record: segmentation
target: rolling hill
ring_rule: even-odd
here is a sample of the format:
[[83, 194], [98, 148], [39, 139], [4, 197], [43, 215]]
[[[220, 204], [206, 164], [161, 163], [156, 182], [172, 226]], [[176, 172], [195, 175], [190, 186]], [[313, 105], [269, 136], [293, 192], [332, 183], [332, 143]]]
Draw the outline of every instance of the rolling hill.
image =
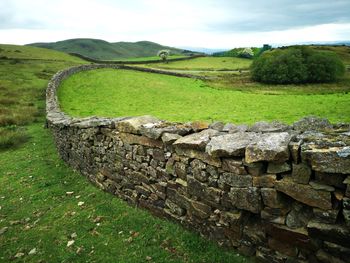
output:
[[159, 50], [164, 49], [170, 50], [171, 54], [178, 55], [186, 55], [187, 52], [184, 50], [165, 46], [152, 42], [147, 41], [131, 42], [121, 42], [111, 43], [103, 40], [95, 39], [70, 39], [61, 41], [49, 43], [36, 43], [28, 44], [29, 46], [33, 46], [45, 48], [52, 49], [69, 53], [77, 53], [89, 57], [96, 59], [105, 60], [113, 60], [127, 58], [155, 56]]

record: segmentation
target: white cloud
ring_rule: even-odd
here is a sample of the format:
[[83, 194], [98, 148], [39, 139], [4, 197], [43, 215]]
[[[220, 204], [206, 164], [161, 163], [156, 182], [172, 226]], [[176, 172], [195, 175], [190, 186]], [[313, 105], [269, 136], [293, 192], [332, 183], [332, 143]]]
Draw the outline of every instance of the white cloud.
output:
[[127, 1], [115, 0], [64, 0], [56, 1], [34, 0], [0, 0], [0, 43], [11, 43], [22, 44], [34, 42], [46, 42], [57, 41], [69, 38], [100, 38], [111, 42], [149, 40], [172, 46], [200, 46], [216, 48], [229, 48], [235, 46], [242, 46], [259, 45], [265, 43], [279, 43], [309, 41], [323, 41], [346, 40], [350, 35], [350, 16], [346, 10], [350, 5], [350, 1], [340, 0], [335, 0], [331, 2], [324, 0], [311, 0], [306, 3], [300, 0], [280, 1], [272, 0], [266, 4], [262, 5], [256, 0], [249, 1], [209, 0], [179, 0], [175, 1], [165, 0], [131, 0]]

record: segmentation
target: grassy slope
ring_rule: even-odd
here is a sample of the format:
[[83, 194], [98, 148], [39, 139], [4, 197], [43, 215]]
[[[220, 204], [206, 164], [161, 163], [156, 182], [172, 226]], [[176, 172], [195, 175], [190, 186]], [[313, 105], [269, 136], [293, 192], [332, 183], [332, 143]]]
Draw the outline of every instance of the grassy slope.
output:
[[[36, 112], [36, 116], [29, 115], [23, 127], [29, 139], [22, 144], [7, 150], [0, 150], [0, 262], [145, 262], [147, 256], [153, 257], [149, 262], [248, 262], [245, 258], [239, 257], [232, 251], [226, 251], [173, 223], [152, 217], [149, 213], [130, 207], [118, 199], [92, 186], [85, 178], [71, 170], [59, 159], [49, 130], [44, 129], [44, 93], [48, 80], [55, 71], [83, 62], [63, 53], [29, 47], [0, 45], [1, 53], [11, 54], [12, 59], [0, 60], [1, 80], [1, 98], [19, 101], [18, 105], [0, 105], [0, 112], [17, 107], [19, 118], [28, 112], [26, 102], [31, 101]], [[72, 247], [66, 247], [73, 233], [78, 234]], [[28, 256], [28, 252], [35, 248], [36, 254]], [[66, 191], [74, 191], [73, 196], [67, 196]], [[77, 206], [80, 201], [85, 202], [83, 207]], [[42, 50], [44, 59], [40, 60]], [[16, 55], [27, 59], [19, 59]], [[17, 116], [12, 119], [18, 121]]]
[[160, 63], [145, 65], [147, 67], [157, 68], [164, 69], [189, 70], [221, 70], [225, 69], [232, 70], [245, 69], [249, 68], [250, 64], [251, 64], [252, 60], [239, 58], [229, 57], [202, 57], [200, 58], [193, 59], [186, 61], [178, 61], [166, 63]]
[[70, 39], [68, 40], [60, 41], [52, 43], [34, 43], [29, 45], [34, 46], [43, 47], [45, 48], [57, 50], [69, 53], [78, 53], [88, 57], [104, 60], [117, 60], [123, 58], [155, 56], [159, 50], [164, 49], [170, 49], [173, 54], [181, 54], [182, 50], [163, 46], [156, 43], [146, 41], [134, 42], [136, 43], [129, 42], [125, 42], [109, 43], [109, 42], [97, 39]]
[[[31, 138], [23, 147], [1, 153], [0, 164], [0, 229], [8, 227], [7, 231], [0, 236], [0, 262], [7, 262], [13, 259], [17, 253], [25, 253], [17, 262], [131, 262], [146, 262], [147, 255], [153, 259], [148, 262], [250, 262], [230, 251], [226, 251], [192, 233], [186, 231], [180, 226], [171, 222], [153, 217], [148, 212], [129, 206], [124, 202], [94, 187], [84, 178], [67, 167], [58, 157], [49, 131], [44, 129], [42, 123], [28, 126], [28, 131]], [[27, 253], [35, 247], [37, 254], [31, 256]], [[69, 240], [76, 240], [72, 247], [66, 247]], [[67, 191], [75, 192], [72, 196], [66, 196]], [[78, 202], [85, 202], [83, 207], [78, 207]], [[78, 234], [75, 239], [70, 236], [74, 233]], [[80, 247], [82, 252], [76, 253]]]
[[63, 110], [75, 116], [87, 116], [91, 115], [108, 116], [128, 116], [149, 114], [164, 119], [175, 121], [206, 120], [207, 121], [218, 120], [237, 123], [250, 123], [262, 120], [270, 121], [276, 119], [290, 123], [308, 115], [316, 115], [329, 118], [333, 122], [343, 121], [350, 122], [350, 94], [339, 93], [322, 95], [314, 94], [287, 94], [281, 89], [279, 95], [268, 95], [261, 93], [248, 93], [240, 91], [227, 89], [214, 89], [202, 81], [178, 77], [132, 71], [105, 69], [87, 72], [82, 72], [73, 76], [65, 81], [59, 91], [59, 96]]

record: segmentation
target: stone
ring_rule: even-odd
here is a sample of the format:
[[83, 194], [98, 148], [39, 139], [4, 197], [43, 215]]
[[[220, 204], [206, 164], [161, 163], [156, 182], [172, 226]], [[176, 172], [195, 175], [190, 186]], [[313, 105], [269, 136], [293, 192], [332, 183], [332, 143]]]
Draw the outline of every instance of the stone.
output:
[[[157, 123], [148, 123], [141, 126], [139, 130], [140, 134], [153, 139], [159, 139], [165, 134], [163, 133], [171, 134], [175, 134], [179, 136], [188, 134], [190, 132], [191, 128], [183, 125], [181, 124], [176, 124], [163, 122], [159, 122]], [[168, 135], [164, 136], [167, 137], [171, 137]]]
[[184, 195], [180, 193], [176, 190], [168, 187], [166, 190], [166, 193], [169, 200], [170, 200], [178, 206], [186, 210], [188, 210], [190, 207], [190, 199]]
[[182, 216], [186, 213], [185, 209], [182, 208], [177, 205], [168, 199], [166, 199], [165, 204], [166, 207], [168, 207], [171, 213], [176, 215], [178, 216]]
[[289, 158], [289, 152], [288, 145], [291, 138], [291, 135], [286, 132], [282, 132], [280, 133], [269, 133], [260, 135], [258, 140], [249, 144], [246, 149], [245, 154], [245, 161], [248, 163], [256, 162], [260, 161], [283, 162], [287, 161]]
[[247, 170], [249, 174], [255, 176], [259, 176], [265, 173], [266, 171], [266, 167], [265, 163], [261, 162], [251, 163], [247, 164], [249, 163], [244, 162], [244, 166], [245, 165]]
[[281, 209], [277, 208], [265, 207], [261, 212], [260, 214], [262, 219], [263, 219], [271, 223], [279, 224], [281, 225], [285, 225], [286, 217], [286, 215], [289, 210], [287, 209]]
[[325, 263], [344, 263], [346, 262], [342, 260], [331, 255], [320, 249], [320, 250], [317, 251], [316, 256], [316, 257], [320, 262]]
[[346, 156], [341, 153], [348, 147], [335, 146], [325, 147], [322, 145], [310, 144], [302, 144], [301, 150], [302, 160], [311, 164], [312, 169], [319, 172], [330, 173], [350, 174], [350, 157]]
[[319, 172], [315, 172], [315, 181], [316, 181], [322, 184], [329, 185], [339, 188], [344, 189], [345, 187], [345, 182], [343, 182], [346, 177], [346, 175], [342, 174], [336, 174]]
[[149, 124], [157, 124], [161, 122], [160, 120], [152, 116], [146, 115], [144, 116], [134, 117], [117, 122], [116, 125], [117, 130], [121, 132], [126, 133], [140, 134], [140, 129], [142, 125]]
[[150, 147], [159, 148], [163, 148], [163, 144], [162, 141], [158, 140], [156, 140], [143, 136], [136, 135], [129, 133], [120, 133], [119, 135], [121, 139], [124, 143], [131, 144], [129, 145], [137, 144]]
[[315, 218], [314, 220], [320, 223], [333, 224], [335, 224], [339, 213], [339, 210], [336, 209], [326, 210], [321, 209], [317, 208], [313, 208], [313, 213]]
[[164, 143], [168, 145], [170, 145], [174, 143], [174, 142], [182, 137], [181, 135], [169, 133], [163, 133], [162, 137], [161, 138], [163, 142]]
[[254, 176], [253, 179], [253, 186], [256, 187], [260, 187], [273, 188], [275, 184], [276, 180], [276, 175], [274, 174], [265, 174], [267, 175], [258, 176]]
[[203, 203], [197, 201], [191, 200], [190, 203], [190, 211], [189, 209], [190, 214], [200, 218], [201, 219], [205, 219], [209, 217], [212, 211], [210, 206], [207, 205]]
[[218, 181], [220, 182], [218, 183], [224, 183], [231, 186], [236, 187], [248, 187], [252, 186], [252, 177], [249, 175], [241, 175], [230, 173], [222, 173]]
[[291, 170], [291, 168], [290, 164], [286, 163], [287, 162], [281, 163], [275, 163], [272, 162], [268, 163], [267, 173], [274, 174], [287, 172]]
[[249, 131], [254, 132], [264, 132], [262, 133], [269, 132], [283, 132], [291, 128], [287, 125], [278, 121], [274, 121], [270, 123], [269, 122], [261, 121], [260, 122], [256, 122], [249, 130]]
[[300, 157], [300, 150], [302, 142], [302, 140], [298, 140], [300, 141], [291, 141], [289, 144], [289, 148], [292, 159], [295, 164], [297, 164], [299, 163], [301, 158]]
[[218, 131], [222, 131], [225, 125], [223, 122], [216, 121], [216, 122], [211, 123], [209, 126], [210, 129], [213, 129]]
[[262, 204], [260, 192], [260, 189], [255, 187], [241, 188], [232, 187], [228, 195], [233, 206], [238, 208], [241, 209], [249, 211], [253, 213], [260, 213], [261, 207], [262, 209]]
[[300, 202], [308, 205], [313, 207], [317, 207], [323, 209], [328, 210], [332, 208], [331, 193], [326, 191], [314, 190], [311, 186], [307, 185], [299, 184], [294, 183], [291, 179], [286, 178], [276, 182], [275, 187], [278, 191], [282, 192], [296, 200]]
[[330, 192], [334, 192], [335, 190], [335, 188], [334, 187], [322, 184], [319, 183], [315, 181], [310, 181], [309, 184], [313, 189], [318, 190], [322, 190]]
[[282, 254], [292, 257], [296, 257], [298, 253], [298, 251], [296, 247], [287, 243], [281, 242], [278, 240], [271, 238], [268, 239], [268, 244], [269, 248], [270, 248], [281, 253]]
[[342, 211], [346, 225], [349, 227], [350, 227], [350, 198], [344, 198], [343, 201], [343, 211]]
[[350, 256], [350, 248], [347, 248], [343, 246], [340, 246], [340, 245], [325, 241], [324, 244], [324, 250], [328, 253], [335, 256], [340, 258], [345, 261], [349, 260]]
[[210, 155], [216, 157], [231, 157], [231, 156], [235, 157], [244, 156], [245, 149], [250, 143], [256, 139], [258, 139], [258, 135], [256, 133], [244, 132], [238, 132], [238, 133], [222, 135], [214, 137], [211, 140], [208, 144], [206, 148], [206, 152]]
[[242, 159], [224, 158], [222, 160], [222, 169], [225, 171], [231, 172], [233, 173], [242, 175], [247, 174], [247, 173], [243, 164]]
[[199, 121], [195, 121], [190, 123], [189, 124], [189, 125], [193, 130], [194, 131], [196, 132], [204, 130], [209, 128], [209, 124], [207, 122]]
[[261, 191], [262, 199], [264, 204], [269, 207], [274, 208], [284, 208], [287, 206], [287, 202], [286, 198], [282, 194], [278, 192], [274, 189], [270, 188], [262, 188]]
[[179, 155], [186, 156], [190, 158], [194, 158], [199, 159], [204, 162], [213, 166], [217, 167], [221, 167], [222, 164], [220, 159], [219, 158], [215, 158], [211, 156], [204, 152], [196, 150], [190, 149], [185, 149], [177, 147], [176, 148], [176, 153]]
[[291, 229], [286, 226], [275, 224], [269, 223], [266, 227], [266, 233], [273, 238], [282, 242], [292, 245], [296, 246], [297, 248], [309, 250], [314, 251], [317, 247], [313, 242], [308, 235], [307, 231], [303, 229]]
[[230, 134], [238, 132], [244, 132], [248, 131], [249, 127], [248, 125], [244, 124], [239, 125], [235, 125], [231, 123], [229, 123], [224, 126], [223, 131], [226, 132], [230, 133]]
[[342, 225], [329, 224], [319, 223], [314, 220], [309, 222], [307, 226], [309, 235], [311, 237], [338, 244], [342, 246], [350, 247], [350, 228]]
[[312, 208], [301, 204], [297, 202], [295, 202], [292, 206], [292, 208], [286, 218], [286, 225], [290, 228], [294, 229], [297, 228], [306, 227], [306, 226], [309, 221], [313, 216], [313, 213]]
[[305, 117], [300, 120], [292, 124], [294, 130], [301, 131], [322, 131], [332, 129], [332, 126], [330, 122], [326, 119], [313, 116], [307, 116], [309, 117]]
[[218, 131], [211, 129], [207, 129], [200, 132], [191, 134], [180, 138], [173, 143], [174, 146], [182, 148], [188, 148], [196, 150], [204, 150], [206, 146], [212, 137], [216, 136], [220, 133]]
[[312, 172], [311, 168], [307, 165], [302, 163], [298, 164], [294, 164], [293, 162], [292, 167], [293, 167], [292, 171], [292, 175], [293, 181], [295, 181], [297, 183], [304, 184], [308, 184], [311, 176]]
[[187, 173], [186, 169], [186, 165], [184, 163], [180, 162], [176, 162], [174, 166], [174, 174], [175, 176], [180, 178], [182, 179], [186, 179]]

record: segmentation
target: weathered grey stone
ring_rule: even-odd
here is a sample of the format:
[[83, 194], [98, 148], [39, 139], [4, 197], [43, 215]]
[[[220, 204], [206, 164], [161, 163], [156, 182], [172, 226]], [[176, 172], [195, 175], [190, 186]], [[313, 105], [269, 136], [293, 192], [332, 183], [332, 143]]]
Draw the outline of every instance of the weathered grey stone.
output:
[[294, 164], [293, 162], [292, 167], [293, 167], [292, 171], [292, 175], [293, 181], [295, 181], [297, 183], [304, 184], [308, 184], [311, 176], [312, 172], [311, 168], [307, 165], [302, 163], [298, 164]]
[[242, 159], [241, 159], [223, 158], [222, 161], [222, 169], [225, 171], [231, 172], [236, 174], [240, 174], [242, 175], [247, 174], [247, 173], [243, 164]]
[[300, 140], [295, 142], [291, 141], [289, 144], [289, 147], [290, 153], [294, 163], [297, 164], [299, 163], [301, 158], [300, 157], [300, 150], [302, 142], [302, 140]]
[[254, 132], [283, 132], [289, 129], [291, 128], [287, 125], [278, 121], [274, 121], [270, 123], [269, 122], [261, 121], [260, 122], [256, 122], [249, 130], [249, 131]]
[[137, 144], [152, 147], [162, 148], [163, 147], [163, 143], [159, 140], [155, 140], [144, 136], [135, 135], [130, 133], [120, 133], [119, 135], [122, 141], [125, 143], [132, 144], [130, 145]]
[[227, 123], [223, 128], [223, 130], [222, 131], [230, 133], [242, 132], [246, 132], [248, 129], [249, 128], [248, 125], [242, 124], [244, 125], [236, 125], [231, 123]]
[[176, 162], [174, 166], [174, 175], [182, 179], [186, 179], [187, 173], [186, 169], [186, 165], [184, 163], [180, 162]]
[[175, 148], [177, 154], [180, 155], [186, 156], [190, 158], [196, 158], [201, 160], [206, 163], [216, 167], [221, 167], [221, 161], [219, 158], [215, 158], [211, 156], [204, 152], [196, 150], [190, 149], [185, 149], [177, 147]]
[[260, 135], [258, 140], [248, 145], [245, 152], [245, 161], [248, 163], [263, 161], [284, 162], [289, 159], [289, 154], [288, 145], [291, 138], [291, 135], [286, 132], [282, 132], [280, 133], [272, 133], [264, 134]]
[[350, 228], [345, 226], [339, 225], [329, 224], [319, 223], [313, 220], [308, 223], [308, 232], [310, 237], [315, 238], [334, 243], [338, 244], [343, 246], [350, 247]]
[[346, 177], [346, 175], [342, 174], [336, 174], [319, 172], [315, 172], [315, 181], [316, 181], [322, 184], [329, 185], [342, 189], [346, 188], [343, 182]]
[[290, 164], [286, 163], [287, 162], [281, 163], [277, 163], [269, 162], [268, 164], [267, 173], [275, 174], [280, 173], [287, 172], [291, 170], [291, 168]]
[[310, 181], [309, 184], [313, 189], [318, 190], [322, 190], [330, 192], [334, 192], [335, 190], [335, 188], [334, 187], [322, 184], [319, 183], [315, 181]]
[[244, 156], [245, 149], [250, 143], [256, 139], [258, 139], [258, 135], [256, 133], [242, 132], [238, 132], [240, 133], [229, 134], [213, 137], [206, 147], [206, 152], [210, 155], [216, 157]]
[[344, 198], [343, 201], [343, 214], [345, 221], [346, 224], [349, 228], [350, 226], [350, 198]]
[[311, 186], [307, 185], [299, 184], [294, 183], [291, 179], [286, 178], [276, 182], [275, 187], [277, 190], [282, 192], [303, 203], [313, 207], [318, 207], [322, 209], [328, 210], [332, 208], [331, 196], [330, 192], [314, 190]]
[[169, 133], [165, 132], [167, 133], [163, 133], [162, 138], [161, 136], [162, 141], [166, 144], [173, 144], [174, 142], [182, 137], [181, 135]]
[[339, 213], [339, 210], [336, 209], [326, 210], [321, 209], [317, 208], [313, 208], [313, 211], [315, 218], [314, 220], [320, 223], [333, 224], [335, 224], [337, 218]]
[[159, 123], [149, 123], [142, 125], [139, 129], [140, 134], [153, 139], [160, 139], [164, 133], [181, 135], [185, 135], [189, 133], [191, 131], [191, 127], [182, 124], [178, 124], [162, 122], [157, 122]]
[[298, 121], [293, 124], [293, 129], [299, 131], [322, 131], [331, 129], [332, 127], [331, 123], [326, 119], [313, 116], [308, 116], [310, 117], [305, 117]]
[[185, 136], [181, 138], [180, 138], [173, 143], [174, 146], [184, 148], [189, 148], [197, 150], [204, 150], [206, 146], [212, 137], [219, 135], [219, 132], [215, 130], [211, 129], [207, 129], [200, 132]]
[[212, 123], [209, 125], [210, 130], [211, 129], [213, 129], [219, 131], [223, 131], [223, 129], [225, 125], [223, 122], [217, 121]]
[[219, 181], [220, 183], [224, 183], [231, 186], [236, 187], [248, 187], [252, 186], [252, 177], [249, 175], [241, 175], [230, 173], [224, 173], [220, 175]]
[[287, 202], [286, 198], [282, 194], [278, 192], [274, 189], [270, 188], [262, 188], [261, 191], [262, 198], [265, 205], [272, 208], [283, 208], [287, 207]]
[[261, 198], [260, 193], [260, 189], [258, 188], [253, 187], [243, 188], [238, 188], [232, 187], [228, 195], [233, 206], [237, 207], [238, 208], [249, 211], [253, 213], [260, 213], [262, 206]]
[[323, 145], [309, 144], [302, 144], [301, 151], [302, 159], [311, 164], [313, 170], [321, 172], [329, 173], [333, 173], [350, 174], [350, 160], [349, 156], [343, 154], [344, 150], [348, 147], [324, 147]]
[[275, 184], [276, 180], [276, 175], [274, 174], [265, 174], [267, 175], [258, 176], [254, 176], [253, 179], [253, 186], [256, 187], [266, 187], [273, 188]]
[[292, 206], [292, 208], [286, 218], [286, 225], [290, 228], [294, 229], [295, 228], [305, 227], [311, 218], [312, 218], [313, 214], [312, 208], [309, 207], [301, 204], [297, 202], [295, 202]]
[[185, 213], [186, 212], [185, 209], [182, 208], [177, 205], [173, 202], [168, 199], [166, 199], [165, 204], [166, 208], [167, 206], [173, 215], [174, 214], [178, 216], [183, 216]]
[[152, 116], [146, 115], [144, 116], [135, 117], [123, 120], [116, 123], [116, 127], [118, 131], [126, 133], [140, 134], [140, 129], [142, 125], [149, 124], [157, 124], [161, 122], [160, 120]]
[[190, 214], [200, 218], [201, 219], [205, 219], [209, 217], [211, 213], [211, 207], [201, 202], [196, 201], [192, 200], [190, 202], [190, 207], [189, 212]]

